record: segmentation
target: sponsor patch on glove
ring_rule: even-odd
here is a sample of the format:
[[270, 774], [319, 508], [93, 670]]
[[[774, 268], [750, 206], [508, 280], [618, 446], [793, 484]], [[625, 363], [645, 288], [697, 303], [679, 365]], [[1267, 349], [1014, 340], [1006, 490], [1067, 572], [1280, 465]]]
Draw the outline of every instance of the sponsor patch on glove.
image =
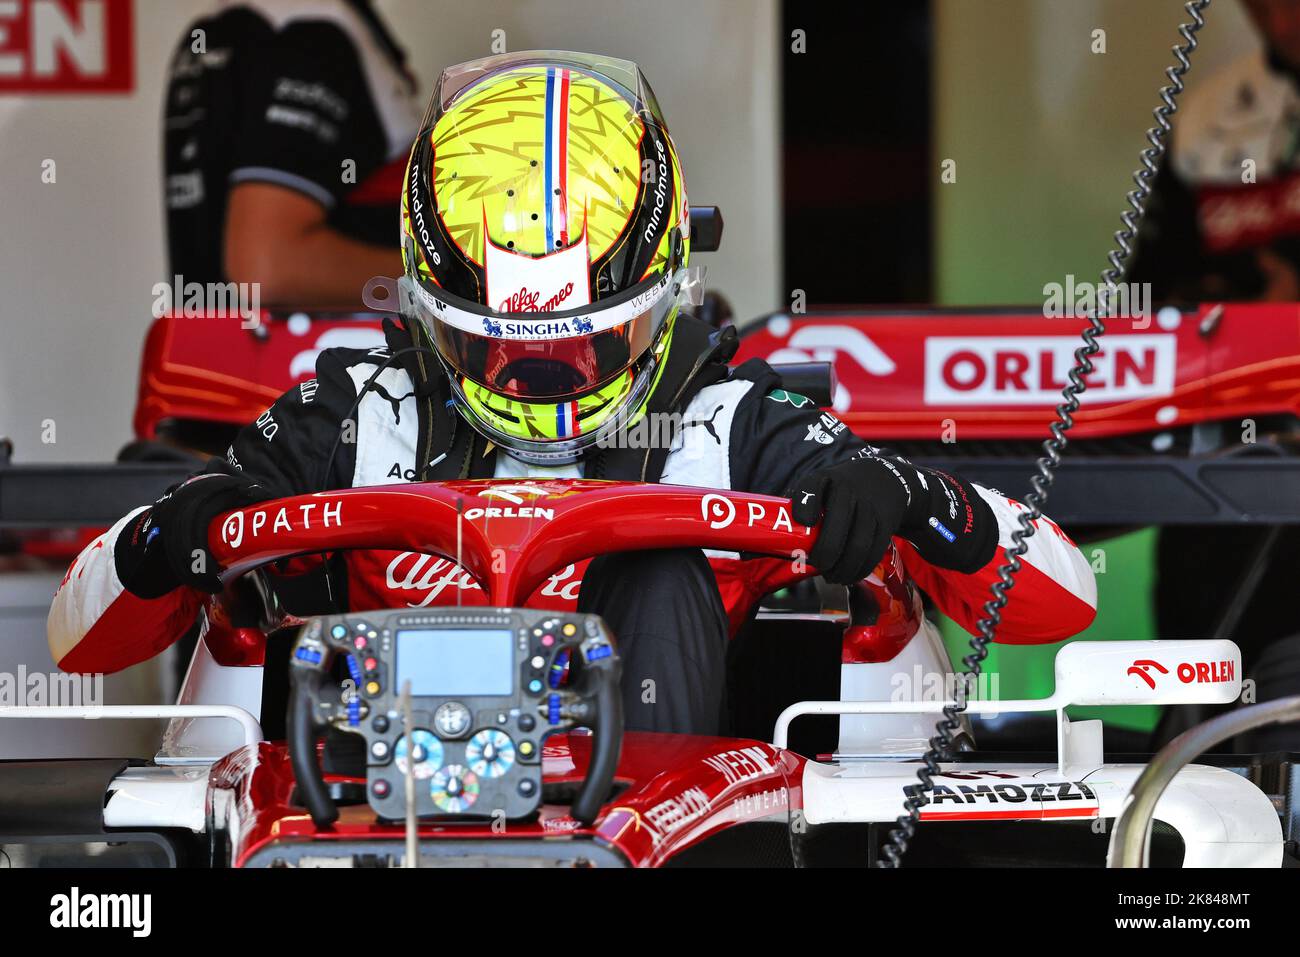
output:
[[950, 543], [955, 542], [956, 535], [946, 527], [935, 517], [930, 517], [928, 521], [929, 525], [941, 534]]

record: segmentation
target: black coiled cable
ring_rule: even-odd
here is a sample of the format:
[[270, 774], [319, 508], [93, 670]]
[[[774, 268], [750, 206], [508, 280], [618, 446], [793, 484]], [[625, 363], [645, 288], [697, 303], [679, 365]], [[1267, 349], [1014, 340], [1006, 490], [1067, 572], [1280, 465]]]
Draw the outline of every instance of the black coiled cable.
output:
[[952, 752], [953, 734], [959, 727], [959, 716], [966, 708], [967, 695], [979, 677], [989, 644], [993, 640], [1016, 575], [1022, 567], [1020, 557], [1028, 550], [1026, 539], [1033, 536], [1067, 442], [1065, 433], [1073, 426], [1081, 395], [1086, 389], [1085, 377], [1094, 370], [1090, 358], [1099, 351], [1098, 339], [1107, 331], [1102, 317], [1109, 315], [1114, 290], [1126, 267], [1160, 161], [1166, 151], [1171, 117], [1177, 110], [1176, 97], [1184, 90], [1182, 78], [1190, 67], [1189, 56], [1198, 46], [1197, 34], [1204, 24], [1203, 12], [1211, 0], [1190, 0], [1184, 6], [1192, 21], [1178, 27], [1184, 43], [1172, 49], [1177, 63], [1165, 70], [1169, 83], [1160, 90], [1161, 105], [1154, 110], [1156, 125], [1147, 130], [1148, 147], [1140, 153], [1141, 167], [1132, 174], [1136, 187], [1125, 196], [1130, 207], [1121, 216], [1122, 228], [1114, 234], [1115, 247], [1109, 252], [1095, 309], [1088, 313], [1088, 327], [1081, 333], [1084, 344], [1074, 352], [1075, 364], [1068, 374], [1069, 383], [1062, 391], [1064, 401], [1056, 407], [1057, 420], [1050, 425], [1051, 437], [1042, 444], [1043, 454], [1031, 479], [1032, 490], [1025, 498], [1026, 509], [1018, 514], [1019, 528], [1012, 533], [1012, 545], [1004, 551], [1007, 561], [997, 569], [998, 580], [991, 587], [992, 598], [982, 607], [986, 616], [977, 623], [978, 635], [971, 638], [971, 652], [961, 660], [966, 669], [956, 684], [955, 704], [945, 706], [917, 775], [919, 783], [905, 787], [904, 815], [898, 817], [876, 863], [878, 867], [898, 868], [920, 821], [921, 808], [928, 802], [927, 792], [933, 791], [933, 776], [940, 773], [938, 761]]

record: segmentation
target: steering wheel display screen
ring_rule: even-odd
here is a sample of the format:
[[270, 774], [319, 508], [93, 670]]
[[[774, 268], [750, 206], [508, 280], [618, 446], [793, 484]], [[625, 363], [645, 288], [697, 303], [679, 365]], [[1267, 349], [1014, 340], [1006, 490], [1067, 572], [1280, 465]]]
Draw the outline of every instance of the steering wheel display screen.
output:
[[396, 631], [396, 688], [400, 689], [409, 678], [412, 696], [507, 696], [513, 694], [515, 665], [513, 633], [509, 630], [451, 629], [412, 629]]

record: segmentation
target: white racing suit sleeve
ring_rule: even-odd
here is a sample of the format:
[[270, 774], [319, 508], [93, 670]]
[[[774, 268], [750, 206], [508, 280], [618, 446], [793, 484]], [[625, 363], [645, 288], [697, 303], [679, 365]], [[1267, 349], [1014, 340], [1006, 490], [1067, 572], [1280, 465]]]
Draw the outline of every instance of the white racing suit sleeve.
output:
[[[1096, 614], [1097, 594], [1093, 569], [1073, 541], [1048, 517], [1035, 521], [1036, 533], [1025, 541], [1028, 547], [1001, 615], [1001, 624], [995, 633], [999, 643], [1030, 644], [1060, 641], [1078, 634], [1091, 624]], [[997, 569], [1007, 561], [1006, 550], [1012, 545], [1011, 535], [1019, 526], [1019, 513], [1027, 510], [1023, 504], [979, 485], [972, 485], [990, 506], [999, 524], [999, 542], [993, 558], [982, 568], [971, 574], [961, 574], [933, 567], [920, 556], [914, 546], [902, 539], [895, 539], [908, 572], [943, 612], [972, 634], [977, 633], [977, 622], [984, 617], [983, 606], [991, 597], [990, 585], [998, 579]]]
[[52, 658], [64, 672], [112, 673], [156, 655], [182, 636], [193, 625], [201, 600], [199, 593], [187, 588], [177, 588], [160, 597], [145, 599], [130, 593], [120, 579], [114, 558], [119, 536], [132, 533], [143, 508], [132, 511], [84, 549], [71, 564], [55, 596], [47, 621], [47, 635]]
[[[195, 589], [176, 584], [161, 554], [162, 539], [150, 541], [146, 509], [138, 507], [93, 542], [73, 562], [54, 599], [47, 622], [48, 642], [55, 662], [65, 671], [112, 673], [154, 656], [182, 637], [193, 624], [206, 595]], [[360, 443], [341, 443], [333, 459], [329, 458], [343, 421], [355, 412], [356, 390], [348, 366], [355, 363], [372, 370], [386, 353], [377, 350], [327, 350], [317, 361], [318, 378], [289, 389], [264, 415], [237, 436], [225, 459], [212, 459], [202, 471], [240, 473], [257, 480], [274, 498], [352, 484], [358, 448], [368, 448], [369, 435]], [[325, 475], [327, 461], [334, 467]]]

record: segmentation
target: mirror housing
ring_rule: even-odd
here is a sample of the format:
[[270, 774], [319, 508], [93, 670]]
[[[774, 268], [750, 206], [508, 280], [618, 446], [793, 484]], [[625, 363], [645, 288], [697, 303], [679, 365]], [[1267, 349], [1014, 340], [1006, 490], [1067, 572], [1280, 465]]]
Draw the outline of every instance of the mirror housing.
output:
[[689, 206], [691, 252], [712, 252], [719, 250], [724, 226], [721, 210], [715, 206]]

